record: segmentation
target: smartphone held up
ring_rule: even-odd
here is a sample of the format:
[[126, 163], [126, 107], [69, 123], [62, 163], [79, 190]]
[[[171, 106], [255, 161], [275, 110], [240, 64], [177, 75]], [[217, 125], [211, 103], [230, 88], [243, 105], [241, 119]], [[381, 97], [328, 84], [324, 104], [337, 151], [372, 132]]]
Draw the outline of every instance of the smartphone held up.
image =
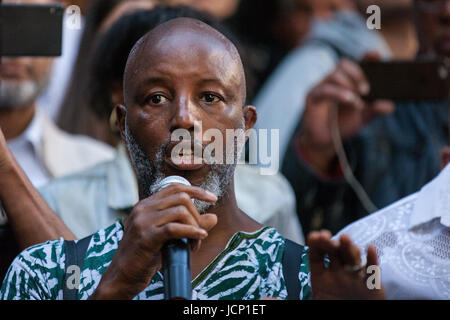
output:
[[443, 100], [450, 99], [450, 66], [446, 65], [442, 60], [426, 60], [404, 61], [372, 61], [362, 62], [361, 66], [369, 82], [371, 90], [364, 98], [369, 101], [373, 100], [382, 99], [397, 101], [422, 101]]
[[64, 8], [62, 4], [39, 4], [17, 3], [0, 3], [0, 56], [7, 56], [11, 57], [18, 56], [60, 56], [62, 53], [62, 26], [63, 22]]

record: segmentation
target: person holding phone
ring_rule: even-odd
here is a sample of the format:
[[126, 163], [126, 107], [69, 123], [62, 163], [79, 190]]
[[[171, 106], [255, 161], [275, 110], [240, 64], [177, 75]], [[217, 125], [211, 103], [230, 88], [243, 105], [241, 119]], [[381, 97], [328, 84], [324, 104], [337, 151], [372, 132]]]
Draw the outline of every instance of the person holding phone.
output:
[[[5, 56], [0, 59], [0, 125], [9, 148], [19, 164], [34, 186], [39, 187], [45, 184], [54, 178], [90, 167], [99, 162], [112, 159], [114, 155], [114, 150], [105, 144], [86, 137], [70, 135], [57, 128], [42, 108], [38, 107], [37, 99], [48, 85], [55, 57], [40, 56], [38, 51], [35, 56]], [[3, 268], [0, 268], [0, 278], [2, 278], [7, 267], [17, 253], [27, 245], [30, 234], [16, 232], [28, 227], [11, 224], [17, 223], [16, 219], [8, 223], [6, 218], [0, 218], [0, 259], [4, 261]], [[28, 0], [16, 1], [6, 0], [1, 4], [28, 5], [48, 5], [55, 4], [55, 1], [47, 0]], [[8, 31], [8, 25], [2, 25], [3, 31]], [[25, 225], [33, 223], [31, 219]], [[14, 252], [10, 256], [8, 252]], [[0, 202], [0, 212], [2, 206]]]
[[[440, 172], [440, 150], [450, 140], [450, 102], [448, 98], [437, 101], [409, 102], [375, 101], [367, 102], [362, 98], [371, 91], [367, 78], [358, 63], [343, 59], [326, 78], [310, 90], [306, 99], [306, 107], [297, 130], [290, 143], [281, 171], [292, 184], [296, 193], [299, 217], [306, 234], [311, 229], [328, 228], [335, 233], [351, 222], [418, 190]], [[450, 0], [415, 0], [414, 5], [415, 23], [420, 44], [417, 59], [425, 57], [441, 60], [450, 58]], [[370, 53], [365, 57], [369, 60], [377, 59], [377, 53]]]

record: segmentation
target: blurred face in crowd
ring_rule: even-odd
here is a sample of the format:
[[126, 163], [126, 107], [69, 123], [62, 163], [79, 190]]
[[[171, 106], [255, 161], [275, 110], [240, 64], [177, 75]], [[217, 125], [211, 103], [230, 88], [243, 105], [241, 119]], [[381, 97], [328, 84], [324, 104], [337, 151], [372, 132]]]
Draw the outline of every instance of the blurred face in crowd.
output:
[[339, 9], [351, 7], [354, 5], [348, 0], [280, 0], [281, 10], [280, 16], [276, 20], [274, 24], [274, 33], [288, 49], [292, 49], [300, 44], [309, 31], [312, 23], [313, 19], [320, 19], [325, 20], [331, 18], [334, 13]]
[[414, 0], [356, 0], [357, 4], [361, 11], [361, 12], [366, 13], [366, 11], [367, 7], [371, 5], [375, 5], [379, 6], [382, 11], [387, 10], [391, 11], [392, 10], [411, 8], [413, 1]]
[[[52, 65], [55, 58], [39, 57], [2, 57], [0, 67], [0, 108], [4, 109], [7, 108], [11, 109], [29, 106], [42, 92], [48, 84]], [[44, 4], [53, 3], [56, 1], [46, 0], [23, 0], [19, 1], [11, 0], [4, 0], [3, 3], [15, 3]]]
[[274, 24], [274, 32], [282, 43], [288, 48], [293, 48], [297, 46], [309, 31], [313, 16], [313, 9], [312, 4], [313, 0], [288, 0], [282, 10], [280, 16], [276, 20]]
[[[160, 25], [147, 34], [138, 44], [138, 48], [132, 51], [126, 67], [124, 84], [125, 106], [116, 107], [121, 132], [127, 144], [131, 159], [135, 167], [142, 197], [150, 196], [153, 186], [166, 176], [175, 175], [182, 175], [192, 183], [216, 194], [219, 198], [229, 186], [233, 176], [234, 166], [230, 164], [207, 164], [203, 161], [197, 165], [190, 160], [185, 163], [175, 164], [171, 156], [171, 151], [180, 142], [171, 140], [172, 133], [178, 129], [185, 129], [191, 133], [192, 141], [189, 141], [189, 149], [193, 153], [194, 143], [202, 149], [207, 142], [194, 138], [194, 128], [198, 128], [201, 121], [202, 133], [212, 128], [221, 132], [225, 143], [226, 129], [250, 129], [256, 120], [255, 107], [245, 106], [245, 81], [242, 63], [235, 47], [219, 33], [201, 22], [191, 19], [179, 18]], [[200, 211], [204, 211], [206, 207], [196, 206]]]
[[348, 8], [353, 8], [354, 4], [353, 5], [353, 0], [309, 0], [313, 10], [313, 14], [315, 18], [322, 19], [327, 19], [331, 18], [333, 14], [337, 11], [341, 9]]
[[[102, 23], [99, 29], [98, 34], [96, 37], [99, 38], [106, 32], [110, 29], [112, 25], [122, 17], [131, 14], [140, 10], [150, 10], [158, 4], [158, 0], [125, 0], [116, 6], [112, 11], [105, 19]], [[123, 90], [122, 81], [117, 81], [113, 86], [111, 93], [111, 100], [114, 105], [123, 104]], [[111, 121], [110, 125], [113, 130], [117, 130], [117, 125], [115, 116], [109, 121]]]
[[139, 10], [149, 10], [155, 7], [158, 1], [156, 0], [126, 0], [117, 5], [112, 11], [105, 19], [102, 23], [99, 29], [99, 34], [103, 33], [109, 29], [114, 23], [122, 17], [126, 15], [131, 14]]
[[213, 16], [219, 20], [223, 20], [233, 15], [235, 11], [236, 11], [240, 1], [238, 0], [169, 0], [165, 2], [170, 5], [185, 5], [190, 6], [200, 11], [206, 12]]
[[420, 46], [420, 54], [435, 55], [450, 58], [450, 0], [415, 0], [415, 16]]

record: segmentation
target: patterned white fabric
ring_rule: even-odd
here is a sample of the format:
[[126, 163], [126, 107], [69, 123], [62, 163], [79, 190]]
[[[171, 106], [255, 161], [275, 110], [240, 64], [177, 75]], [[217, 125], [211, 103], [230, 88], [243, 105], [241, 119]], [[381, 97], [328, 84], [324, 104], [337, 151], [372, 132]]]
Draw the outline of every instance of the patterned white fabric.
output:
[[[55, 125], [43, 110], [37, 108], [33, 119], [25, 131], [18, 137], [7, 141], [8, 147], [21, 167], [35, 187], [40, 187], [46, 184], [51, 179], [81, 171], [91, 167], [99, 163], [110, 160], [114, 157], [115, 153], [113, 148], [106, 144], [85, 136], [77, 135], [72, 135], [62, 131]], [[7, 223], [7, 218], [0, 203], [0, 226]]]
[[409, 196], [379, 211], [344, 228], [336, 237], [344, 233], [349, 234], [352, 240], [365, 251], [370, 244], [376, 246], [380, 262], [381, 279], [389, 299], [450, 299], [450, 166], [446, 166], [439, 176], [422, 188], [419, 192]]

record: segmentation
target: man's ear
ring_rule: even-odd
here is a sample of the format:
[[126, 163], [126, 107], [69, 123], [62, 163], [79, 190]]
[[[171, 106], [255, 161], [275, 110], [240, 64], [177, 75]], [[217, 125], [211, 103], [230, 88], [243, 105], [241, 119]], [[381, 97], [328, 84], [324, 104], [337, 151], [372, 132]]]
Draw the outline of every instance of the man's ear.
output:
[[246, 131], [252, 128], [255, 124], [257, 120], [257, 116], [256, 109], [254, 106], [248, 105], [243, 108], [243, 115], [245, 122], [245, 129]]
[[114, 109], [115, 114], [116, 112], [117, 121], [119, 128], [121, 137], [124, 142], [125, 140], [125, 127], [126, 115], [127, 111], [125, 106], [121, 104], [117, 104]]

